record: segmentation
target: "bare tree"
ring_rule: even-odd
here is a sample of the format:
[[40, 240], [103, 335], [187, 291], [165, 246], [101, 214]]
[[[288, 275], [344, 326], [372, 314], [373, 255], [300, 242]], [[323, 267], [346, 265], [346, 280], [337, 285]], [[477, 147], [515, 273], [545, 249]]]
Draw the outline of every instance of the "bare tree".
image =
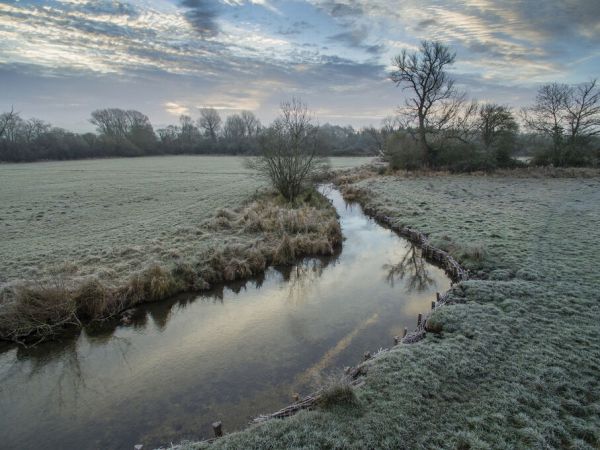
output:
[[246, 130], [247, 132], [246, 124], [242, 117], [238, 114], [234, 114], [227, 117], [223, 129], [223, 133], [224, 137], [233, 141], [237, 143], [241, 142], [246, 136]]
[[401, 123], [398, 117], [392, 116], [387, 116], [382, 121], [379, 129], [372, 126], [364, 128], [364, 132], [373, 140], [377, 153], [380, 158], [385, 158], [385, 144], [389, 137], [401, 129]]
[[11, 108], [11, 111], [0, 115], [0, 139], [4, 137], [6, 131], [10, 125], [14, 120], [16, 113], [14, 113], [14, 108]]
[[243, 111], [240, 113], [240, 117], [244, 124], [245, 128], [245, 136], [250, 137], [256, 136], [259, 133], [261, 126], [260, 120], [256, 116], [255, 114], [250, 111]]
[[179, 138], [183, 144], [192, 145], [198, 141], [200, 137], [200, 133], [193, 120], [190, 116], [186, 115], [181, 115], [179, 119], [180, 124], [179, 131]]
[[270, 180], [273, 186], [291, 203], [295, 200], [311, 177], [324, 167], [325, 161], [319, 156], [318, 127], [312, 123], [312, 119], [306, 104], [294, 97], [291, 101], [281, 102], [281, 114], [261, 136], [259, 142], [260, 156], [248, 160], [247, 165]]
[[34, 141], [44, 134], [48, 132], [52, 128], [50, 124], [39, 119], [33, 118], [25, 121], [23, 125], [23, 133], [25, 142], [30, 143]]
[[96, 110], [92, 112], [90, 122], [95, 125], [99, 134], [117, 138], [125, 138], [128, 134], [131, 121], [128, 117], [127, 111], [116, 108], [104, 109]]
[[217, 142], [217, 138], [221, 125], [222, 121], [218, 111], [213, 108], [201, 108], [200, 111], [200, 117], [198, 120], [198, 127], [203, 130], [204, 130], [205, 136], [209, 137], [213, 142]]
[[600, 90], [597, 84], [597, 79], [594, 79], [570, 89], [565, 105], [566, 113], [566, 119], [570, 140], [574, 143], [580, 140], [585, 140], [589, 138], [600, 134]]
[[125, 151], [135, 154], [140, 154], [145, 152], [150, 149], [154, 149], [156, 138], [153, 127], [148, 117], [144, 114], [135, 110], [124, 110], [117, 108], [103, 109], [92, 111], [90, 122], [95, 125], [100, 135], [116, 143], [123, 149], [128, 149]]
[[418, 140], [424, 151], [427, 164], [433, 166], [435, 157], [435, 150], [428, 141], [428, 132], [442, 128], [452, 118], [452, 114], [457, 110], [458, 102], [449, 105], [444, 102], [457, 98], [457, 93], [454, 87], [454, 82], [446, 72], [446, 67], [454, 63], [456, 55], [445, 45], [436, 41], [422, 41], [419, 51], [411, 53], [404, 50], [392, 60], [395, 69], [390, 76], [391, 80], [398, 86], [410, 91], [412, 95], [406, 100], [405, 107], [403, 112], [417, 123]]
[[478, 113], [477, 127], [480, 133], [482, 143], [487, 150], [497, 143], [504, 133], [513, 133], [518, 131], [518, 126], [510, 108], [505, 106], [492, 103], [483, 105], [479, 108]]
[[571, 89], [567, 84], [551, 83], [543, 86], [539, 89], [533, 106], [523, 110], [523, 118], [528, 127], [533, 130], [551, 138], [553, 145], [555, 151], [560, 151], [563, 141], [564, 127], [565, 106], [570, 94]]
[[551, 162], [557, 165], [564, 165], [574, 163], [580, 163], [586, 158], [585, 150], [592, 137], [600, 135], [600, 90], [597, 85], [597, 80], [593, 80], [576, 86], [555, 83], [544, 85], [539, 89], [533, 106], [523, 109], [522, 114], [524, 120], [529, 129], [549, 138], [552, 143], [552, 149], [550, 157]]

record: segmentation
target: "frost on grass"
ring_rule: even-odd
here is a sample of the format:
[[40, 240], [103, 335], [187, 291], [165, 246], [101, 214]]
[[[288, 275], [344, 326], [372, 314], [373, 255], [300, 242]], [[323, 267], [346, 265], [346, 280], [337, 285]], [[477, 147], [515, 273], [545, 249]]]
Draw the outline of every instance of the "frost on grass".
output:
[[[433, 311], [431, 330], [422, 342], [412, 345], [400, 345], [372, 363], [364, 387], [356, 392], [360, 415], [339, 409], [303, 412], [285, 421], [273, 421], [222, 438], [210, 448], [405, 448], [416, 449], [443, 448], [462, 449], [564, 448], [595, 449], [600, 447], [600, 301], [598, 292], [600, 243], [600, 178], [497, 177], [444, 176], [407, 178], [391, 177], [358, 178], [350, 185], [354, 195], [378, 211], [396, 218], [398, 222], [428, 233], [432, 241], [448, 243], [448, 249], [480, 278], [458, 284], [451, 290], [451, 304]], [[201, 444], [186, 444], [183, 448], [199, 448]]]
[[[206, 288], [212, 283], [247, 277], [263, 270], [267, 264], [291, 262], [295, 257], [310, 254], [330, 254], [341, 237], [334, 209], [317, 195], [293, 208], [274, 197], [256, 196], [266, 187], [244, 169], [240, 158], [206, 157], [153, 158], [47, 163], [0, 167], [2, 230], [0, 269], [0, 336], [17, 339], [31, 331], [38, 336], [47, 333], [49, 324], [73, 325], [86, 320], [108, 317], [140, 302], [158, 300], [184, 290]], [[334, 166], [343, 163], [334, 159]]]

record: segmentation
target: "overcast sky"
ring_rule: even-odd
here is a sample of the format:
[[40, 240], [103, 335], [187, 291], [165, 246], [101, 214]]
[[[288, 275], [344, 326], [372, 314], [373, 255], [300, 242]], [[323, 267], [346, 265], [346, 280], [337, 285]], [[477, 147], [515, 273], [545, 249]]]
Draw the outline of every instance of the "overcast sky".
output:
[[181, 113], [196, 117], [198, 108], [208, 106], [219, 109], [225, 115], [244, 109], [255, 111], [265, 123], [273, 119], [280, 101], [295, 95], [306, 101], [321, 122], [360, 125], [377, 123], [402, 103], [402, 92], [387, 79], [391, 58], [403, 48], [414, 49], [421, 39], [439, 39], [452, 46], [458, 55], [453, 74], [473, 98], [519, 106], [531, 101], [538, 84], [550, 81], [578, 83], [600, 75], [600, 0], [451, 0], [441, 1], [419, 0], [318, 0], [296, 1], [258, 0], [140, 0], [120, 1], [96, 0], [0, 0], [0, 110], [9, 110], [12, 104], [25, 117], [35, 116], [75, 131], [91, 129], [88, 119], [92, 109], [107, 107], [135, 108], [147, 114], [156, 127], [175, 122]]

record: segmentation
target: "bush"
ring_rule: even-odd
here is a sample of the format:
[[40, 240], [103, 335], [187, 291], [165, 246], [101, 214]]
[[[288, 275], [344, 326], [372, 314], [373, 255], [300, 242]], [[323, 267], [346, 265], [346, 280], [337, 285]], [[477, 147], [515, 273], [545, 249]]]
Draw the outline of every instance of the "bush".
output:
[[384, 149], [385, 158], [388, 162], [392, 170], [413, 170], [423, 167], [425, 160], [425, 155], [422, 148], [416, 140], [409, 133], [403, 132], [399, 132], [390, 136], [386, 141]]

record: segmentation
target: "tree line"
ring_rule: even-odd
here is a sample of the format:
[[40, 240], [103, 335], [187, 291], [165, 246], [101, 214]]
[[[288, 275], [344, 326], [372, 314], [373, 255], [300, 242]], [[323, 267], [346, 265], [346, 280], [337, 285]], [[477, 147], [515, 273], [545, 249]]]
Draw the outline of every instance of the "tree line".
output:
[[[45, 160], [59, 160], [108, 157], [126, 157], [152, 155], [200, 154], [255, 155], [259, 152], [259, 139], [269, 128], [263, 126], [254, 113], [246, 111], [230, 115], [223, 120], [218, 111], [212, 108], [199, 109], [199, 116], [195, 119], [187, 115], [180, 116], [178, 124], [155, 129], [147, 116], [139, 111], [108, 108], [91, 112], [90, 122], [96, 127], [96, 132], [76, 133], [54, 126], [37, 118], [25, 119], [18, 113], [12, 110], [0, 115], [0, 161], [13, 162], [23, 162]], [[326, 124], [318, 127], [320, 153], [328, 155], [374, 155], [377, 151], [378, 146], [371, 129], [356, 130], [352, 127]]]
[[[368, 127], [357, 130], [350, 126], [329, 125], [311, 126], [316, 152], [320, 155], [379, 155], [395, 169], [445, 169], [455, 171], [489, 170], [520, 165], [514, 155], [532, 155], [534, 164], [561, 166], [598, 166], [600, 162], [600, 87], [596, 79], [577, 85], [550, 83], [539, 88], [534, 103], [518, 111], [506, 105], [469, 100], [466, 92], [460, 90], [447, 70], [455, 63], [456, 55], [448, 46], [436, 41], [423, 41], [416, 52], [403, 51], [393, 59], [393, 70], [390, 74], [390, 80], [407, 93], [405, 103], [398, 110], [396, 115], [383, 120], [380, 127]], [[223, 120], [218, 111], [212, 108], [201, 108], [196, 119], [188, 115], [180, 116], [179, 123], [155, 130], [148, 117], [139, 111], [111, 108], [92, 111], [90, 121], [96, 128], [96, 133], [74, 133], [34, 118], [25, 120], [13, 110], [0, 115], [0, 161], [23, 161], [173, 154], [204, 154], [259, 155], [282, 122], [280, 117], [266, 128], [250, 110], [230, 115]], [[298, 111], [300, 100], [283, 109]]]
[[596, 79], [577, 85], [553, 83], [540, 86], [533, 104], [516, 112], [509, 106], [493, 103], [479, 103], [467, 99], [467, 94], [459, 89], [447, 70], [455, 62], [456, 54], [446, 45], [433, 41], [423, 41], [419, 50], [410, 53], [405, 50], [393, 59], [394, 70], [390, 74], [391, 81], [408, 93], [404, 105], [399, 108], [397, 116], [379, 131], [384, 135], [383, 155], [394, 168], [413, 169], [417, 168], [448, 169], [457, 171], [490, 170], [499, 167], [510, 167], [519, 164], [512, 156], [526, 148], [533, 157], [533, 164], [561, 166], [597, 166], [600, 161], [600, 90]]

